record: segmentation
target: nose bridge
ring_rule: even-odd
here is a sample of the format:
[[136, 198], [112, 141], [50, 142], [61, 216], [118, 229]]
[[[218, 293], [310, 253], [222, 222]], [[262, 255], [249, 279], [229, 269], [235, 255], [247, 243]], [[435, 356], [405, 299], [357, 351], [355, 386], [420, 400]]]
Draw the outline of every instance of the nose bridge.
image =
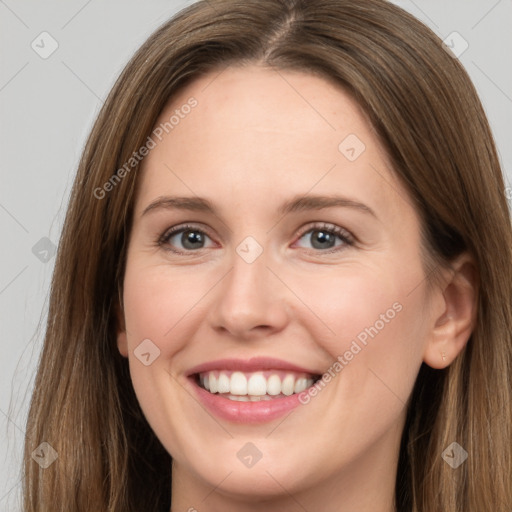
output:
[[216, 299], [214, 321], [216, 328], [223, 328], [238, 337], [243, 337], [253, 332], [257, 328], [258, 332], [264, 328], [265, 332], [282, 329], [286, 323], [287, 317], [283, 292], [283, 286], [267, 267], [272, 265], [270, 252], [265, 250], [263, 246], [252, 237], [247, 237], [234, 250], [231, 261], [231, 270], [226, 276]]

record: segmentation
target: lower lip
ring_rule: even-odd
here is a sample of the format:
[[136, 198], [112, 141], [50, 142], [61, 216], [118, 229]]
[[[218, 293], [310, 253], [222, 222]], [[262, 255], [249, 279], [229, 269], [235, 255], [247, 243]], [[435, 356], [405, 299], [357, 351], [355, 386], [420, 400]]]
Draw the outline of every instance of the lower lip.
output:
[[299, 394], [294, 394], [287, 397], [276, 398], [269, 400], [264, 400], [256, 402], [246, 402], [234, 401], [223, 397], [217, 394], [213, 394], [199, 386], [193, 378], [190, 379], [201, 402], [215, 415], [228, 421], [236, 423], [264, 423], [280, 417], [300, 405]]

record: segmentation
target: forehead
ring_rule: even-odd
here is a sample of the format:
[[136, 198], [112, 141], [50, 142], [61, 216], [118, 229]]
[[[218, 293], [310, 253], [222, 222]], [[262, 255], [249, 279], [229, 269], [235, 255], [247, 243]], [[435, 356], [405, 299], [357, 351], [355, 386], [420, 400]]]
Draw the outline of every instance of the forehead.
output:
[[164, 123], [172, 113], [184, 106], [191, 97], [197, 99], [198, 105], [192, 113], [200, 115], [202, 121], [225, 131], [236, 130], [257, 130], [261, 132], [278, 132], [282, 135], [310, 134], [314, 132], [323, 132], [335, 141], [347, 125], [363, 135], [370, 127], [364, 119], [363, 112], [341, 87], [316, 75], [300, 71], [281, 70], [253, 65], [226, 68], [209, 73], [195, 80], [173, 98], [161, 114], [158, 123]]
[[315, 75], [303, 72], [277, 70], [255, 66], [226, 68], [200, 77], [179, 92], [161, 113], [155, 127], [160, 129], [160, 139], [155, 138], [156, 146], [145, 159], [142, 166], [141, 196], [147, 198], [159, 195], [163, 186], [184, 193], [208, 196], [208, 191], [223, 191], [227, 194], [238, 194], [243, 201], [258, 201], [270, 199], [269, 193], [282, 197], [313, 190], [319, 194], [341, 189], [372, 196], [375, 203], [388, 203], [391, 195], [407, 196], [391, 169], [384, 150], [360, 108], [341, 87]]

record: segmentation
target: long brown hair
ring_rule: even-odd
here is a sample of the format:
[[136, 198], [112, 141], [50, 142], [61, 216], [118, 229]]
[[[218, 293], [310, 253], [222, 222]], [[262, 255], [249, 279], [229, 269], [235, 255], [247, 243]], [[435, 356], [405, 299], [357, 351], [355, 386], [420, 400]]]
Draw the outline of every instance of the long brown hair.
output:
[[[446, 371], [422, 366], [410, 400], [402, 440], [396, 484], [396, 501], [399, 512], [467, 512], [498, 511], [512, 508], [512, 425], [510, 376], [512, 368], [512, 235], [504, 182], [490, 128], [475, 89], [460, 63], [443, 49], [438, 36], [402, 9], [382, 0], [204, 0], [191, 5], [158, 29], [134, 55], [111, 90], [85, 146], [73, 187], [54, 269], [46, 334], [28, 419], [24, 469], [24, 512], [77, 512], [169, 511], [172, 461], [146, 422], [132, 388], [127, 360], [119, 355], [116, 344], [116, 310], [120, 305], [127, 244], [137, 181], [137, 164], [111, 187], [103, 186], [145, 143], [166, 103], [191, 80], [209, 71], [249, 63], [315, 73], [342, 86], [364, 109], [388, 153], [395, 173], [403, 182], [421, 216], [430, 269], [445, 264], [465, 250], [475, 259], [479, 276], [477, 324], [465, 349]], [[442, 451], [455, 440], [470, 454], [466, 462], [454, 470], [442, 459]], [[48, 442], [58, 454], [57, 461], [44, 470], [30, 456], [41, 442]]]

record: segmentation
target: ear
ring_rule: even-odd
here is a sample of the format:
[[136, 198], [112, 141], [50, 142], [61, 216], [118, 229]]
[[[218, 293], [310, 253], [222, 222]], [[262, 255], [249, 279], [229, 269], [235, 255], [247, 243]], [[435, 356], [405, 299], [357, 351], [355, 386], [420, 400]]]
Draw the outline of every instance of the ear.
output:
[[127, 340], [126, 327], [123, 309], [119, 299], [114, 305], [116, 319], [117, 331], [117, 345], [118, 349], [122, 356], [128, 357], [128, 345]]
[[446, 271], [446, 277], [440, 290], [435, 291], [439, 296], [441, 306], [435, 314], [425, 349], [423, 361], [432, 368], [441, 369], [450, 365], [465, 346], [469, 339], [476, 323], [478, 300], [478, 279], [477, 268], [472, 257], [465, 253], [452, 262], [451, 269]]

